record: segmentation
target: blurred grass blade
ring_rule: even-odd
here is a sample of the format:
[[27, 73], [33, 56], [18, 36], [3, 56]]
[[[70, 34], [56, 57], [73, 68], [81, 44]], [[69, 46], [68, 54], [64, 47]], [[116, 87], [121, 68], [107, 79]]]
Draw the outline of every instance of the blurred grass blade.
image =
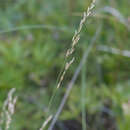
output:
[[82, 128], [83, 130], [87, 130], [86, 121], [86, 113], [85, 102], [86, 88], [86, 70], [85, 63], [83, 66], [81, 78], [82, 79], [82, 83], [80, 84], [82, 84], [81, 91], [81, 102], [82, 116]]
[[122, 50], [115, 48], [110, 47], [103, 45], [99, 45], [98, 47], [97, 45], [97, 50], [109, 53], [123, 56], [128, 57], [130, 58], [130, 51], [126, 50]]
[[109, 13], [115, 17], [123, 24], [127, 27], [128, 27], [129, 31], [130, 29], [130, 25], [129, 27], [128, 21], [118, 10], [114, 8], [109, 6], [105, 6], [105, 7], [101, 9], [103, 11]]
[[58, 30], [70, 32], [70, 29], [66, 27], [59, 27], [51, 25], [47, 25], [39, 24], [40, 25], [37, 24], [35, 25], [25, 25], [17, 27], [5, 29], [0, 31], [0, 34], [5, 33], [7, 33], [17, 31], [23, 30], [36, 29], [45, 29], [54, 30]]

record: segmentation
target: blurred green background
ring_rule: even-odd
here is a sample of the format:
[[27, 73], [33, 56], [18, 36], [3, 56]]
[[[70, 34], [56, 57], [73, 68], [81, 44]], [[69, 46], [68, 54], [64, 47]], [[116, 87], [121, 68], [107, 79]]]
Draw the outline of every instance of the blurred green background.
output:
[[[58, 76], [63, 68], [65, 61], [65, 55], [66, 51], [71, 45], [71, 40], [75, 30], [78, 26], [81, 18], [82, 12], [85, 11], [90, 4], [92, 0], [0, 0], [0, 112], [1, 112], [4, 100], [5, 100], [10, 89], [15, 87], [18, 98], [16, 109], [11, 126], [10, 130], [35, 130], [40, 128], [47, 116], [54, 113], [57, 109], [65, 91], [66, 91], [66, 86], [71, 79], [85, 51], [98, 28], [101, 27], [101, 31], [91, 52], [74, 86], [67, 102], [60, 116], [56, 130], [81, 130], [82, 128], [81, 114], [82, 110], [81, 100], [83, 87], [85, 84], [85, 90], [84, 103], [86, 111], [86, 124], [88, 130], [130, 130], [130, 55], [124, 55], [121, 53], [115, 54], [114, 50], [111, 54], [111, 48], [119, 49], [124, 52], [130, 49], [130, 0], [97, 0], [96, 7], [93, 13], [94, 15], [88, 18], [83, 28], [81, 35], [81, 39], [76, 47], [76, 50], [73, 55], [76, 59], [70, 68], [66, 75], [63, 83], [60, 89], [57, 91], [56, 96], [52, 103], [51, 110], [47, 112], [49, 101], [55, 89]], [[107, 48], [107, 52], [101, 48], [105, 46]]]

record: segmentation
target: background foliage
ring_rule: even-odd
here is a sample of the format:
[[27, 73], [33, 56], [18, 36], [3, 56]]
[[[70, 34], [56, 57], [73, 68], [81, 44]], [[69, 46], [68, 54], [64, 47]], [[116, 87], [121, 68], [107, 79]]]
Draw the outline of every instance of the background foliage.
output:
[[[98, 129], [102, 130], [107, 129], [129, 130], [130, 126], [130, 92], [130, 57], [103, 52], [98, 50], [97, 46], [104, 45], [122, 50], [130, 50], [130, 34], [129, 30], [130, 20], [129, 12], [130, 2], [129, 0], [121, 1], [123, 0], [111, 0], [107, 1], [101, 0], [97, 0], [95, 12], [93, 17], [89, 18], [84, 26], [81, 39], [74, 54], [76, 58], [76, 60], [67, 73], [63, 84], [57, 93], [52, 105], [51, 110], [47, 113], [48, 104], [56, 84], [58, 75], [63, 67], [65, 59], [64, 59], [66, 50], [70, 47], [72, 36], [81, 18], [82, 11], [86, 10], [91, 1], [89, 0], [56, 0], [52, 1], [48, 0], [5, 0], [1, 0], [0, 3], [0, 108], [1, 108], [9, 90], [9, 89], [14, 87], [18, 90], [16, 94], [19, 98], [16, 106], [16, 110], [10, 130], [35, 130], [39, 128], [48, 115], [56, 111], [66, 89], [66, 85], [70, 80], [78, 65], [85, 50], [88, 46], [94, 34], [100, 25], [102, 28], [101, 32], [91, 53], [88, 60], [82, 69], [84, 69], [76, 82], [68, 101], [60, 117], [60, 121], [67, 127], [66, 123], [63, 121], [68, 121], [73, 125], [72, 119], [78, 121], [81, 125], [81, 112], [82, 108], [81, 103], [81, 88], [84, 83], [86, 87], [85, 92], [86, 92], [85, 99], [87, 125], [88, 129], [96, 130]], [[127, 25], [123, 25], [120, 21], [120, 19], [113, 16], [109, 13], [105, 13], [102, 9], [107, 6], [117, 9], [127, 22]], [[83, 75], [85, 76], [85, 80], [83, 80]]]

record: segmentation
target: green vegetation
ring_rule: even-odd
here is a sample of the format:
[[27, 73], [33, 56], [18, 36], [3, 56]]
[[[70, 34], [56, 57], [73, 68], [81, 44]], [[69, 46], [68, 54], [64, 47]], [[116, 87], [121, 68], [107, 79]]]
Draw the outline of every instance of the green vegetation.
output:
[[[88, 18], [83, 28], [80, 40], [73, 55], [75, 57], [75, 61], [71, 66], [67, 72], [61, 87], [56, 91], [56, 95], [52, 102], [50, 110], [48, 113], [48, 108], [49, 102], [55, 90], [60, 72], [63, 71], [63, 67], [65, 63], [65, 55], [66, 51], [71, 45], [71, 40], [75, 30], [80, 22], [82, 12], [87, 9], [91, 1], [83, 0], [55, 0], [51, 1], [47, 0], [19, 0], [15, 1], [3, 0], [0, 5], [0, 113], [1, 113], [4, 100], [6, 99], [8, 92], [11, 88], [16, 88], [16, 95], [18, 96], [18, 100], [16, 104], [16, 110], [9, 130], [36, 130], [40, 128], [42, 124], [49, 115], [54, 114], [57, 110], [64, 93], [66, 92], [66, 87], [73, 75], [85, 51], [98, 28], [101, 27], [101, 31], [87, 60], [82, 69], [81, 73], [75, 83], [71, 93], [59, 118], [59, 121], [64, 127], [69, 128], [66, 121], [75, 125], [72, 119], [79, 122], [75, 124], [82, 124], [82, 113], [84, 114], [83, 123], [83, 128], [87, 128], [87, 130], [130, 130], [130, 60], [130, 56], [123, 55], [123, 53], [116, 54], [108, 48], [116, 48], [122, 51], [130, 50], [130, 21], [129, 10], [130, 4], [129, 0], [122, 1], [111, 0], [107, 1], [101, 0], [97, 1], [93, 16]], [[106, 6], [114, 8], [119, 14], [117, 17], [109, 12], [104, 11]], [[106, 52], [100, 48], [104, 46], [107, 47], [110, 52]], [[57, 130], [60, 129], [57, 122]], [[84, 118], [86, 118], [86, 125]], [[113, 10], [110, 8], [106, 8], [108, 9]]]

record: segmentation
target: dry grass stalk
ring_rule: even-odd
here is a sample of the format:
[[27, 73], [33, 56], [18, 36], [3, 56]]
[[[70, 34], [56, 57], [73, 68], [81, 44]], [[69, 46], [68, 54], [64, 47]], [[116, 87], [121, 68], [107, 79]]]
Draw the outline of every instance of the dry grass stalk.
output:
[[5, 130], [8, 130], [9, 129], [12, 118], [13, 113], [14, 115], [15, 109], [15, 105], [17, 100], [17, 96], [13, 97], [14, 91], [15, 93], [15, 88], [13, 88], [9, 91], [8, 96], [4, 103], [3, 107], [2, 111], [3, 110], [1, 115], [0, 124], [0, 130], [2, 130], [1, 126], [4, 124], [5, 124]]
[[[88, 6], [87, 12], [85, 12], [83, 13], [83, 17], [80, 22], [78, 30], [76, 30], [72, 39], [72, 43], [71, 48], [67, 50], [66, 55], [66, 57], [68, 57], [74, 52], [76, 44], [77, 44], [80, 38], [80, 33], [82, 29], [83, 25], [85, 22], [87, 18], [88, 17], [89, 17], [92, 12], [92, 10], [95, 6], [95, 2], [97, 1], [93, 0], [90, 6], [89, 8]], [[52, 130], [61, 112], [61, 110], [62, 110], [67, 98], [72, 87], [74, 82], [73, 83], [73, 79], [75, 81], [77, 77], [76, 77], [79, 73], [80, 72], [80, 68], [74, 73], [76, 73], [73, 78], [71, 83], [70, 83], [66, 93], [65, 96], [64, 96], [62, 101], [58, 109], [58, 110], [55, 115], [52, 121], [48, 130]], [[62, 81], [63, 81], [64, 77], [65, 74], [68, 69], [73, 62], [74, 60], [74, 56], [73, 58], [70, 62], [65, 65], [65, 68], [62, 74], [59, 82], [57, 88], [59, 88]], [[88, 53], [87, 53], [85, 57], [86, 58]]]
[[44, 130], [44, 129], [49, 122], [52, 118], [54, 116], [50, 115], [45, 121], [42, 126], [39, 130]]
[[[92, 10], [95, 6], [95, 0], [93, 0], [90, 6], [89, 8], [88, 6], [87, 12], [85, 12], [83, 13], [83, 17], [80, 22], [78, 30], [76, 30], [72, 39], [72, 43], [71, 48], [68, 49], [66, 53], [66, 57], [68, 57], [74, 52], [76, 44], [77, 44], [80, 39], [80, 33], [82, 29], [83, 25], [85, 22], [87, 18], [88, 17], [89, 17], [92, 12]], [[69, 68], [70, 66], [74, 61], [74, 56], [71, 61], [67, 63], [66, 64], [63, 72], [61, 76], [58, 84], [57, 87], [58, 89], [60, 87], [63, 80], [66, 72]]]

